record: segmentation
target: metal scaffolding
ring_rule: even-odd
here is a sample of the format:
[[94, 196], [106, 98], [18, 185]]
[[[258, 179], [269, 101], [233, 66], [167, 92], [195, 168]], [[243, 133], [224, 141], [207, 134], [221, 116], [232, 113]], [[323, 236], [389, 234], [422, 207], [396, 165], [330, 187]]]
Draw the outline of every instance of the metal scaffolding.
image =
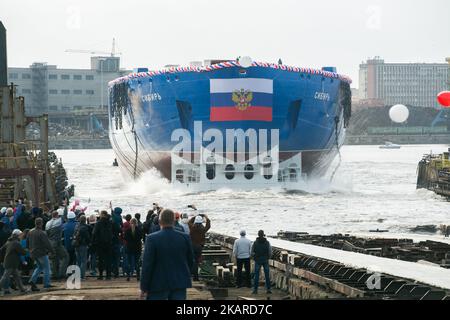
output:
[[31, 67], [32, 75], [32, 104], [28, 111], [32, 111], [33, 113], [32, 115], [48, 113], [48, 80], [47, 82], [48, 74], [48, 67], [46, 63], [33, 63]]
[[[22, 198], [33, 206], [50, 208], [54, 205], [59, 204], [63, 199], [73, 197], [73, 186], [67, 188], [67, 177], [61, 162], [53, 154], [48, 152], [48, 116], [45, 112], [42, 116], [25, 117], [25, 102], [24, 97], [16, 97], [16, 88], [14, 84], [9, 85], [5, 84], [7, 66], [6, 55], [6, 43], [0, 43], [0, 80], [4, 81], [0, 83], [0, 206], [10, 205], [15, 200]], [[34, 64], [33, 69], [33, 84], [37, 88], [33, 92], [33, 101], [38, 111], [45, 111], [47, 107], [47, 66], [43, 64]], [[40, 129], [40, 137], [36, 140], [27, 140], [25, 133], [26, 126], [32, 122], [36, 122]], [[6, 31], [0, 21], [0, 42], [6, 39]]]

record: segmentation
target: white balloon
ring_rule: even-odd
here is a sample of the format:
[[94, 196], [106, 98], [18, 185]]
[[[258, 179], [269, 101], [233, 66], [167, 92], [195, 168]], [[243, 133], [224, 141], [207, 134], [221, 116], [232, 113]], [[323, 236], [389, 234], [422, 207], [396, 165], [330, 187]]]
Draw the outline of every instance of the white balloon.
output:
[[246, 68], [251, 66], [253, 62], [251, 58], [252, 57], [246, 56], [244, 56], [239, 59], [239, 63], [242, 67]]
[[407, 107], [401, 104], [397, 104], [397, 105], [392, 106], [389, 111], [389, 115], [391, 120], [394, 122], [398, 123], [402, 123], [406, 121], [408, 119], [409, 115], [409, 111]]

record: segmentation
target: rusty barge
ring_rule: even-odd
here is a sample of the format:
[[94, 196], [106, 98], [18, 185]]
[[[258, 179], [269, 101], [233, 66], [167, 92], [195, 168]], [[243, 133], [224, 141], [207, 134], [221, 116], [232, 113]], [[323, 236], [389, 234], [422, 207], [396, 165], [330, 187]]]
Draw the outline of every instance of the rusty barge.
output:
[[[61, 162], [56, 155], [48, 150], [48, 114], [37, 117], [26, 117], [25, 112], [25, 97], [17, 96], [16, 86], [12, 83], [8, 85], [7, 79], [6, 30], [0, 21], [0, 207], [7, 206], [20, 199], [27, 205], [49, 209], [56, 205], [61, 203], [63, 199], [73, 197], [74, 186], [69, 186], [66, 172]], [[26, 139], [26, 126], [31, 123], [38, 124], [40, 132], [39, 140]]]

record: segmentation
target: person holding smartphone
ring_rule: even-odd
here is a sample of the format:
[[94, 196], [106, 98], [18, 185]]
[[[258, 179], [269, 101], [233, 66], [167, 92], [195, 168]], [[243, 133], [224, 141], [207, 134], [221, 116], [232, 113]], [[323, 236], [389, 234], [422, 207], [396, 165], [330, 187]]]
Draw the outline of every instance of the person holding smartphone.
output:
[[[190, 231], [190, 235], [192, 243], [194, 255], [194, 261], [192, 273], [195, 282], [199, 280], [198, 267], [201, 262], [202, 258], [202, 251], [205, 244], [206, 238], [206, 234], [211, 227], [211, 222], [207, 215], [203, 214], [198, 214], [200, 215], [195, 216], [190, 219], [188, 223]], [[206, 221], [206, 226], [203, 225], [205, 219]]]

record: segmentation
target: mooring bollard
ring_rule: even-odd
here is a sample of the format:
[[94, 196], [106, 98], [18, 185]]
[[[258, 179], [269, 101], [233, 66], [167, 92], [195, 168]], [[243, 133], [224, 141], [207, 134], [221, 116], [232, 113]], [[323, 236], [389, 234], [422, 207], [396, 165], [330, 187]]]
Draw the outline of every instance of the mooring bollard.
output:
[[291, 265], [294, 265], [294, 257], [297, 255], [293, 254], [288, 254], [288, 259], [287, 263]]
[[225, 285], [231, 285], [231, 274], [229, 269], [228, 268], [224, 268], [222, 273], [223, 279]]
[[221, 279], [223, 280], [225, 277], [225, 275], [227, 272], [229, 277], [229, 272], [230, 272], [228, 268], [223, 267], [221, 273]]
[[286, 251], [281, 251], [280, 254], [280, 261], [284, 263], [287, 263], [288, 257], [288, 252]]
[[234, 277], [238, 276], [237, 275], [237, 266], [233, 266], [232, 269], [233, 278]]
[[224, 268], [221, 266], [216, 266], [216, 274], [219, 279], [222, 278], [223, 270]]

